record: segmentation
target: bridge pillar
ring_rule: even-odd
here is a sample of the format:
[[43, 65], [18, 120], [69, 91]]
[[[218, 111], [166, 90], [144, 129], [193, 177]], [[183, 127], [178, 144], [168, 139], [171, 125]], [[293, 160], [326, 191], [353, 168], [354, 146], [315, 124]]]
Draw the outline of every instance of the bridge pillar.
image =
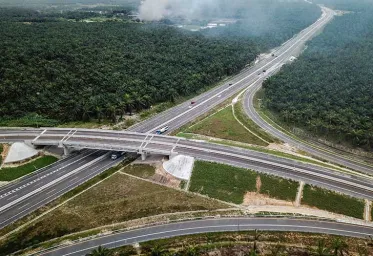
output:
[[144, 161], [145, 161], [147, 157], [147, 153], [145, 152], [141, 152], [141, 160]]
[[176, 152], [171, 152], [169, 156], [169, 158], [170, 160], [177, 156], [179, 154]]
[[74, 149], [72, 148], [68, 148], [70, 147], [63, 146], [64, 151], [64, 155], [65, 157], [70, 155]]

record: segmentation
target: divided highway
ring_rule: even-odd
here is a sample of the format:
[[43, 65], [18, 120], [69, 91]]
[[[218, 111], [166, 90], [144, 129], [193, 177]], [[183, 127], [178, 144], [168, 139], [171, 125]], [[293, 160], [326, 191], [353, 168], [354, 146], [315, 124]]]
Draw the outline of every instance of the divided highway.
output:
[[[192, 106], [188, 101], [134, 126], [128, 130], [133, 133], [123, 132], [68, 129], [36, 129], [24, 130], [0, 129], [0, 141], [32, 141], [36, 145], [63, 145], [67, 147], [78, 147], [87, 148], [78, 155], [74, 155], [36, 173], [0, 189], [0, 229], [15, 221], [93, 177], [121, 160], [113, 161], [106, 156], [106, 150], [123, 150], [136, 152], [172, 154], [176, 153], [190, 155], [202, 160], [209, 160], [257, 170], [303, 181], [363, 198], [373, 200], [372, 181], [364, 178], [340, 173], [323, 168], [248, 150], [217, 145], [171, 137], [154, 135], [155, 130], [167, 125], [173, 131], [200, 116], [249, 86], [251, 90], [256, 84], [260, 84], [267, 76], [262, 73], [271, 74], [288, 61], [290, 57], [301, 49], [307, 41], [320, 31], [334, 17], [334, 11], [323, 7], [323, 15], [319, 20], [273, 51], [260, 61], [223, 84], [193, 99], [197, 103]], [[125, 244], [165, 237], [187, 234], [217, 231], [231, 231], [248, 229], [277, 230], [287, 230], [328, 233], [363, 237], [373, 233], [371, 227], [359, 227], [346, 224], [326, 222], [314, 222], [286, 219], [250, 219], [232, 219], [210, 220], [178, 223], [135, 230], [92, 240], [54, 251], [44, 255], [82, 255], [101, 244], [108, 247], [114, 247]]]
[[101, 245], [107, 248], [113, 248], [151, 240], [155, 240], [185, 235], [198, 234], [213, 232], [230, 232], [254, 230], [281, 231], [293, 231], [317, 233], [347, 236], [362, 238], [366, 238], [373, 233], [373, 227], [362, 226], [324, 221], [318, 221], [294, 219], [289, 218], [283, 219], [259, 218], [223, 218], [221, 219], [211, 219], [191, 221], [160, 225], [123, 232], [97, 238], [48, 251], [42, 252], [38, 255], [49, 256], [54, 256], [65, 255], [72, 256], [85, 255]]

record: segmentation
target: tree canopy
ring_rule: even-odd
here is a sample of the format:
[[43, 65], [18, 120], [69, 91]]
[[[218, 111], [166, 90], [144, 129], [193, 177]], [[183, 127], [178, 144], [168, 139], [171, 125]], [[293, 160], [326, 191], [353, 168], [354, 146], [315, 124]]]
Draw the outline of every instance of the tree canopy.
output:
[[[244, 20], [226, 30], [196, 32], [192, 32], [161, 24], [141, 24], [134, 22], [71, 22], [59, 14], [45, 14], [27, 10], [13, 10], [1, 18], [0, 28], [0, 97], [2, 101], [0, 107], [0, 123], [5, 125], [7, 120], [23, 118], [28, 121], [23, 125], [54, 125], [58, 122], [106, 118], [115, 121], [116, 116], [121, 115], [125, 112], [139, 111], [148, 108], [153, 104], [174, 100], [181, 96], [190, 96], [214, 84], [222, 78], [236, 73], [256, 58], [259, 52], [282, 42], [318, 18], [319, 11], [317, 7], [304, 3], [283, 3], [281, 8], [277, 5], [272, 8], [270, 25], [261, 27], [252, 32], [255, 26], [244, 26], [251, 20]], [[77, 12], [74, 17], [97, 15]], [[303, 12], [289, 11], [289, 9], [302, 10]], [[1, 10], [4, 14], [10, 9]], [[277, 20], [281, 26], [275, 26]], [[27, 17], [33, 20], [23, 20]]]
[[278, 113], [285, 122], [306, 128], [310, 131], [327, 136], [338, 141], [346, 140], [358, 146], [372, 148], [373, 144], [373, 56], [373, 24], [372, 7], [367, 5], [358, 12], [349, 13], [338, 17], [328, 26], [322, 34], [310, 42], [306, 51], [294, 64], [285, 66], [280, 73], [264, 82], [265, 94], [264, 104], [270, 109]]

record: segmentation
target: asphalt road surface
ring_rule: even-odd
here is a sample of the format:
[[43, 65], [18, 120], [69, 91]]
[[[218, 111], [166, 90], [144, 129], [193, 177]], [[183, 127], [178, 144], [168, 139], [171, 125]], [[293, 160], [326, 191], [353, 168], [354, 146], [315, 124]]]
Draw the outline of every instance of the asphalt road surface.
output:
[[182, 222], [149, 227], [129, 231], [105, 236], [55, 249], [50, 251], [43, 252], [37, 255], [51, 256], [64, 255], [75, 256], [84, 255], [101, 245], [107, 248], [113, 248], [151, 240], [155, 240], [186, 235], [207, 233], [214, 232], [227, 232], [255, 230], [268, 231], [294, 231], [327, 234], [346, 236], [361, 238], [366, 238], [373, 233], [373, 227], [359, 226], [334, 222], [294, 219], [246, 218], [223, 218], [221, 219], [214, 219], [191, 221]]
[[115, 161], [111, 160], [106, 151], [92, 150], [82, 150], [79, 154], [75, 154], [35, 173], [35, 174], [24, 177], [16, 182], [0, 188], [0, 229], [25, 216], [66, 193], [106, 170], [112, 166], [120, 162], [122, 158]]

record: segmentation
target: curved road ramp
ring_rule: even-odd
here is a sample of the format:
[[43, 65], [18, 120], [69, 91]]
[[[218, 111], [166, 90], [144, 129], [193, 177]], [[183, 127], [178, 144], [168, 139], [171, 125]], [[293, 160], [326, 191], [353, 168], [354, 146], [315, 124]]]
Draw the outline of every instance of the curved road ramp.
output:
[[163, 167], [166, 172], [179, 179], [184, 180], [189, 180], [191, 176], [192, 171], [194, 164], [194, 158], [189, 156], [181, 155], [177, 155], [169, 160], [169, 161], [163, 163]]

